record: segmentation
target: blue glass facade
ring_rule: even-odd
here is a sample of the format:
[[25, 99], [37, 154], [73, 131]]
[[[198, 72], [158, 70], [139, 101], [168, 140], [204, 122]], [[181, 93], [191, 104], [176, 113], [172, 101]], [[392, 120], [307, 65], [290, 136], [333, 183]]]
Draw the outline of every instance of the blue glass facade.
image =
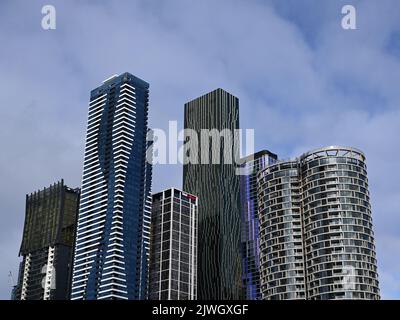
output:
[[246, 174], [241, 176], [240, 186], [242, 219], [241, 252], [242, 250], [242, 280], [245, 288], [247, 300], [261, 300], [260, 275], [260, 244], [258, 211], [257, 192], [257, 173], [261, 170], [277, 161], [277, 156], [269, 151], [261, 151], [241, 160]]
[[91, 92], [82, 185], [82, 195], [78, 219], [78, 227], [74, 260], [72, 291], [71, 299], [145, 299], [147, 295], [148, 264], [151, 204], [151, 165], [146, 162], [148, 105], [149, 87], [148, 83], [128, 73], [105, 80], [102, 85]]

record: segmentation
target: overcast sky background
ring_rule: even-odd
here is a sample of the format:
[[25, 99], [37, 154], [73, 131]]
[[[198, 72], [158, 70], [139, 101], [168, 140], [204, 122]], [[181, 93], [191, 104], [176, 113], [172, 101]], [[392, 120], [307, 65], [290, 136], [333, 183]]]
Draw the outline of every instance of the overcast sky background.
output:
[[[343, 1], [337, 0], [211, 1], [148, 1], [43, 1], [1, 0], [0, 5], [0, 169], [0, 299], [9, 299], [11, 287], [7, 273], [12, 270], [16, 282], [24, 217], [25, 195], [63, 178], [70, 187], [80, 187], [89, 92], [112, 74], [128, 71], [150, 83], [150, 127], [167, 129], [169, 120], [177, 120], [182, 128], [184, 103], [219, 86], [239, 97], [241, 128], [255, 128], [256, 149], [269, 149], [281, 158], [293, 157], [314, 148], [332, 145], [346, 145], [362, 149], [367, 157], [382, 299], [400, 299], [400, 172], [398, 162], [400, 158], [400, 0]], [[181, 187], [181, 165], [158, 166], [154, 169], [153, 191], [172, 186]], [[46, 4], [55, 5], [57, 12], [57, 30], [46, 31], [41, 28], [41, 7]], [[341, 25], [341, 7], [350, 3], [357, 8], [357, 30], [342, 30]]]

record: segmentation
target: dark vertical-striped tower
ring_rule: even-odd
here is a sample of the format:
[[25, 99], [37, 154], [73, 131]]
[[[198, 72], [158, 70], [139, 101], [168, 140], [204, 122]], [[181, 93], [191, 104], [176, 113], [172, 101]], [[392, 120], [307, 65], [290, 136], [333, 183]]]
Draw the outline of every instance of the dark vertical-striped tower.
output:
[[[224, 152], [230, 153], [233, 159], [238, 159], [239, 146], [227, 146], [226, 139], [221, 138], [219, 147], [210, 142], [210, 147], [202, 149], [201, 142], [202, 130], [207, 137], [207, 130], [230, 131], [233, 137], [234, 130], [239, 128], [239, 99], [221, 89], [211, 92], [185, 104], [185, 116], [184, 123], [185, 129], [191, 129], [196, 132], [199, 140], [199, 152], [197, 156], [198, 164], [190, 163], [184, 165], [183, 174], [183, 189], [188, 192], [199, 197], [198, 250], [198, 299], [202, 300], [209, 299], [243, 299], [243, 293], [241, 278], [240, 234], [241, 227], [239, 181], [239, 177], [236, 173], [234, 161], [227, 163], [224, 159]], [[219, 153], [219, 163], [211, 163], [215, 151]], [[209, 164], [205, 163], [201, 158], [208, 153]], [[185, 148], [185, 154], [198, 151]]]

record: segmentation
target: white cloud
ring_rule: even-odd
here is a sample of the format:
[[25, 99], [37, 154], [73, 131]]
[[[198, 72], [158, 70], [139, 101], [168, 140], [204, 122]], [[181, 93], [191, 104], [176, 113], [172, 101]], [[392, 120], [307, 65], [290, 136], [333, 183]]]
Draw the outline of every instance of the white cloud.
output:
[[[150, 126], [167, 128], [169, 120], [183, 121], [183, 106], [185, 102], [217, 87], [223, 87], [240, 98], [242, 128], [256, 128], [256, 148], [267, 148], [283, 157], [295, 156], [311, 148], [335, 144], [349, 145], [361, 148], [367, 154], [383, 295], [387, 298], [399, 297], [398, 279], [394, 266], [400, 261], [399, 246], [387, 246], [387, 239], [394, 243], [400, 240], [399, 220], [396, 210], [400, 192], [398, 183], [400, 176], [396, 161], [400, 155], [397, 149], [400, 124], [400, 98], [398, 89], [400, 65], [398, 57], [386, 51], [399, 28], [399, 5], [396, 1], [356, 2], [360, 28], [352, 34], [340, 29], [340, 2], [322, 7], [315, 2], [296, 1], [286, 6], [280, 1], [269, 4], [259, 1], [159, 1], [156, 6], [148, 1], [102, 2], [53, 0], [57, 12], [57, 30], [44, 32], [40, 27], [42, 1], [15, 1], [0, 5], [0, 36], [7, 43], [0, 52], [0, 85], [4, 88], [0, 96], [0, 177], [0, 210], [2, 217], [0, 250], [10, 257], [0, 265], [0, 298], [9, 298], [9, 289], [4, 275], [18, 267], [17, 254], [22, 226], [25, 194], [47, 185], [62, 177], [72, 186], [80, 185], [83, 149], [89, 92], [111, 74], [129, 71], [149, 82], [151, 86]], [[181, 166], [155, 168], [153, 183], [155, 191], [174, 185], [180, 188]]]

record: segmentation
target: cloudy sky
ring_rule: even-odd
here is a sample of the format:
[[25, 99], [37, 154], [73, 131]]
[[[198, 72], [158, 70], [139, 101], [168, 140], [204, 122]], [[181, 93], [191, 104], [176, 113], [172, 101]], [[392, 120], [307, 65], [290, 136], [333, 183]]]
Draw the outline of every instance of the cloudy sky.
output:
[[[63, 178], [70, 187], [80, 186], [89, 92], [112, 74], [128, 71], [150, 83], [150, 125], [154, 128], [168, 128], [168, 120], [177, 120], [182, 128], [184, 103], [219, 86], [240, 98], [241, 128], [255, 128], [256, 149], [269, 149], [283, 158], [292, 157], [313, 148], [331, 145], [347, 145], [362, 149], [367, 156], [382, 296], [386, 299], [400, 299], [400, 215], [397, 208], [400, 197], [400, 172], [397, 163], [400, 158], [400, 0], [343, 1], [337, 0], [262, 0], [177, 1], [173, 0], [111, 1], [1, 0], [0, 5], [0, 256], [0, 299], [8, 299], [10, 295], [9, 270], [16, 278], [19, 259], [18, 254], [24, 219], [25, 195]], [[164, 165], [155, 167], [153, 186], [155, 191], [171, 186], [181, 186], [181, 166]], [[341, 7], [346, 4], [353, 4], [357, 11], [357, 30], [344, 30], [341, 26]], [[55, 5], [57, 15], [56, 30], [45, 31], [41, 27], [41, 7], [46, 4]]]

